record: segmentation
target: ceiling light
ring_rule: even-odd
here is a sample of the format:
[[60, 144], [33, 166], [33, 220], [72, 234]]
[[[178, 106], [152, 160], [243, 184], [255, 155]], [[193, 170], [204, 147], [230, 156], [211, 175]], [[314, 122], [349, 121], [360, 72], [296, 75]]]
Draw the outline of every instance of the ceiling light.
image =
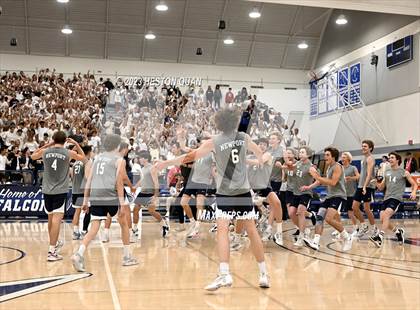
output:
[[340, 14], [336, 20], [336, 24], [340, 25], [344, 25], [348, 23], [348, 21], [344, 14], [341, 14], [341, 16]]
[[252, 18], [256, 19], [257, 18], [261, 17], [261, 13], [259, 11], [255, 6], [252, 11], [249, 13], [249, 17]]
[[301, 49], [307, 49], [308, 48], [308, 44], [305, 42], [300, 42], [302, 43], [298, 44], [298, 48]]
[[224, 44], [229, 45], [230, 45], [234, 44], [234, 40], [231, 38], [227, 38], [224, 40]]
[[156, 5], [155, 9], [159, 11], [167, 11], [168, 9], [168, 7], [164, 2], [160, 1], [162, 2], [158, 2], [160, 3]]
[[67, 25], [65, 25], [61, 30], [62, 33], [65, 34], [70, 34], [72, 33], [72, 29]]
[[70, 1], [68, 0], [55, 0], [59, 3], [67, 3]]
[[155, 36], [154, 34], [149, 32], [149, 34], [148, 32], [145, 36], [146, 39], [151, 40], [155, 39], [156, 38], [156, 34]]

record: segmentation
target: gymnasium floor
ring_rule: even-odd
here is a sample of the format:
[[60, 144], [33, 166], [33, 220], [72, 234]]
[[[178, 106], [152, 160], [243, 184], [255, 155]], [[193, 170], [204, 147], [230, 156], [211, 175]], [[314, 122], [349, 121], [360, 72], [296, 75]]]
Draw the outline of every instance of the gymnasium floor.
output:
[[285, 245], [283, 249], [270, 242], [265, 248], [271, 279], [271, 289], [261, 290], [257, 285], [258, 269], [248, 248], [231, 254], [231, 262], [234, 284], [232, 288], [223, 288], [214, 293], [208, 293], [202, 288], [215, 278], [218, 266], [215, 248], [214, 234], [208, 233], [209, 224], [202, 225], [201, 239], [186, 242], [181, 233], [172, 235], [166, 241], [160, 238], [160, 227], [154, 223], [143, 223], [142, 242], [133, 245], [135, 256], [141, 260], [141, 264], [135, 267], [121, 267], [121, 246], [118, 225], [112, 224], [111, 243], [103, 245], [96, 240], [87, 251], [86, 262], [88, 273], [77, 274], [72, 268], [69, 258], [80, 242], [71, 240], [71, 226], [66, 222], [62, 235], [66, 242], [62, 252], [65, 260], [51, 264], [46, 261], [47, 235], [47, 224], [39, 222], [0, 222], [0, 309], [192, 309], [384, 309], [418, 309], [420, 302], [420, 241], [419, 220], [403, 220], [408, 239], [403, 247], [388, 239], [382, 249], [376, 249], [367, 239], [355, 242], [351, 251], [347, 255], [341, 252], [341, 245], [331, 240], [329, 226], [325, 231], [321, 249], [317, 254], [307, 248], [294, 249], [290, 234], [293, 230], [287, 222], [285, 226]]

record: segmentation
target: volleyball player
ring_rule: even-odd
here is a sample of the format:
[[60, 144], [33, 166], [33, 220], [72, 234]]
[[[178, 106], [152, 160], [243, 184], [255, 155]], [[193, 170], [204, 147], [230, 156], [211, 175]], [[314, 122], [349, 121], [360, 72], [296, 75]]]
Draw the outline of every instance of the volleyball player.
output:
[[92, 146], [83, 146], [82, 149], [84, 153], [85, 159], [84, 161], [76, 161], [73, 165], [72, 170], [71, 168], [70, 173], [72, 180], [72, 206], [75, 210], [72, 221], [73, 229], [73, 240], [77, 240], [81, 238], [82, 235], [79, 230], [79, 222], [81, 211], [81, 207], [83, 202], [84, 188], [86, 183], [85, 170], [85, 166], [91, 158], [92, 154]]
[[345, 203], [345, 208], [344, 208], [347, 212], [348, 216], [351, 221], [353, 225], [353, 230], [352, 234], [354, 237], [357, 233], [357, 220], [354, 214], [353, 207], [352, 209], [353, 203], [353, 198], [356, 191], [357, 186], [357, 182], [360, 176], [357, 167], [351, 164], [352, 160], [352, 156], [350, 152], [343, 152], [341, 157], [341, 161], [344, 169], [346, 191], [347, 199]]
[[[129, 197], [129, 193], [127, 193], [125, 186], [129, 187], [131, 192], [131, 196], [135, 194], [136, 190], [128, 176], [127, 171], [127, 165], [128, 165], [127, 161], [128, 157], [127, 157], [129, 150], [129, 144], [125, 142], [121, 142], [120, 144], [118, 153], [122, 158], [125, 166], [123, 179], [124, 191], [124, 196], [127, 201]], [[102, 237], [102, 242], [106, 243], [109, 242], [109, 233], [112, 222], [112, 217], [108, 215], [104, 225], [104, 233]], [[128, 209], [125, 213], [127, 217], [127, 221], [130, 230], [132, 227], [131, 210], [128, 204]], [[133, 233], [133, 240], [130, 236], [130, 242], [136, 242], [138, 237], [138, 233], [137, 235]], [[127, 206], [125, 203], [123, 207]]]
[[235, 218], [243, 223], [250, 239], [252, 249], [260, 270], [259, 286], [263, 288], [269, 288], [269, 281], [264, 256], [263, 244], [255, 226], [256, 215], [252, 202], [249, 183], [246, 171], [246, 153], [248, 149], [256, 155], [260, 163], [262, 163], [262, 152], [246, 133], [237, 131], [240, 115], [235, 109], [221, 109], [215, 115], [216, 126], [222, 133], [207, 140], [197, 149], [173, 160], [158, 163], [157, 166], [160, 170], [168, 166], [202, 158], [214, 151], [217, 172], [216, 177], [217, 191], [216, 195], [217, 207], [216, 213], [217, 223], [217, 245], [220, 263], [219, 268], [220, 273], [214, 281], [204, 289], [213, 291], [223, 287], [230, 287], [233, 282], [229, 269], [229, 221]]
[[381, 231], [378, 233], [371, 236], [370, 239], [377, 247], [381, 247], [383, 243], [384, 237], [387, 230], [394, 232], [400, 245], [403, 245], [405, 240], [405, 233], [404, 229], [394, 225], [390, 221], [391, 217], [396, 213], [403, 200], [403, 196], [405, 191], [406, 180], [411, 184], [411, 190], [410, 199], [415, 200], [418, 186], [412, 177], [410, 173], [400, 166], [401, 164], [401, 156], [395, 152], [391, 152], [389, 155], [389, 159], [390, 167], [385, 171], [383, 181], [377, 184], [379, 190], [385, 190], [385, 194], [381, 214], [380, 212], [381, 226]]
[[[190, 181], [186, 184], [186, 188], [181, 199], [181, 204], [186, 214], [190, 221], [190, 226], [187, 231], [187, 238], [197, 237], [199, 232], [200, 222], [200, 216], [204, 209], [205, 201], [207, 190], [212, 184], [213, 159], [212, 154], [208, 154], [208, 155], [195, 161], [193, 165]], [[189, 202], [192, 196], [196, 197], [196, 204], [197, 212], [195, 221]], [[208, 140], [207, 136], [204, 140]]]
[[141, 192], [137, 196], [134, 202], [135, 206], [133, 210], [133, 231], [135, 235], [138, 233], [139, 214], [142, 206], [147, 207], [148, 211], [161, 225], [162, 233], [162, 237], [166, 237], [169, 231], [169, 224], [167, 220], [163, 218], [159, 212], [155, 210], [159, 205], [159, 189], [158, 172], [156, 168], [150, 163], [151, 159], [151, 154], [147, 151], [142, 151], [139, 155], [139, 160], [142, 167], [141, 171], [142, 173], [142, 178], [135, 186], [136, 188], [141, 186]]
[[286, 185], [286, 195], [285, 199], [289, 217], [297, 229], [293, 235], [298, 236], [299, 234], [299, 226], [297, 212], [297, 208], [293, 206], [294, 200], [295, 199], [294, 195], [296, 184], [296, 172], [293, 168], [294, 165], [296, 165], [295, 151], [291, 148], [287, 148], [285, 152], [284, 159], [285, 162], [283, 166], [283, 170], [285, 175]]
[[321, 177], [315, 167], [311, 167], [309, 171], [311, 175], [316, 181], [309, 186], [304, 186], [303, 190], [308, 189], [312, 189], [320, 185], [327, 185], [327, 195], [325, 200], [321, 205], [317, 213], [316, 219], [315, 234], [313, 240], [305, 237], [304, 240], [305, 244], [315, 250], [319, 250], [319, 243], [323, 230], [323, 224], [324, 220], [339, 232], [343, 238], [344, 242], [343, 247], [343, 251], [347, 251], [351, 249], [352, 243], [352, 237], [345, 229], [342, 223], [339, 214], [340, 208], [344, 205], [346, 198], [346, 194], [344, 172], [342, 165], [337, 162], [339, 157], [339, 151], [333, 147], [327, 147], [324, 151], [324, 159], [328, 167], [326, 174], [326, 177]]
[[375, 234], [377, 234], [377, 230], [373, 213], [370, 207], [370, 202], [372, 201], [375, 188], [374, 179], [374, 171], [375, 161], [372, 155], [374, 149], [374, 145], [373, 141], [369, 140], [362, 140], [362, 152], [364, 157], [361, 163], [361, 170], [357, 189], [354, 196], [353, 201], [353, 210], [354, 214], [361, 224], [357, 236], [361, 237], [368, 232], [369, 228], [365, 221], [363, 216], [360, 210], [360, 205], [363, 200], [364, 206], [364, 211], [368, 218], [369, 222], [373, 229]]
[[91, 214], [91, 227], [83, 239], [78, 251], [73, 254], [71, 258], [74, 269], [80, 272], [85, 271], [84, 254], [91, 240], [93, 240], [99, 230], [101, 221], [106, 219], [108, 215], [112, 217], [118, 214], [118, 219], [121, 229], [121, 236], [123, 244], [123, 255], [122, 266], [130, 266], [138, 264], [137, 260], [133, 258], [130, 250], [129, 229], [126, 212], [130, 209], [126, 204], [124, 190], [125, 162], [118, 153], [121, 140], [120, 136], [113, 134], [106, 136], [103, 143], [104, 153], [98, 155], [95, 159], [90, 173], [88, 177], [84, 194], [83, 209], [88, 210]]
[[[267, 151], [268, 147], [268, 140], [264, 138], [258, 139], [258, 146], [263, 154], [263, 164], [260, 166], [258, 159], [246, 159], [249, 166], [248, 170], [248, 174], [250, 185], [256, 195], [260, 197], [265, 198], [270, 207], [270, 214], [274, 215], [268, 219], [268, 225], [266, 229], [263, 233], [262, 241], [266, 242], [273, 238], [273, 240], [277, 245], [282, 246], [283, 244], [282, 225], [281, 204], [279, 198], [269, 185], [270, 177], [272, 170], [274, 157]], [[276, 222], [276, 233], [272, 236], [272, 225], [275, 218]]]
[[312, 156], [312, 151], [307, 147], [302, 147], [299, 151], [299, 160], [296, 164], [291, 166], [287, 164], [286, 169], [294, 171], [296, 178], [295, 177], [294, 197], [293, 201], [290, 205], [289, 212], [291, 218], [297, 216], [299, 230], [299, 234], [296, 242], [293, 244], [298, 247], [302, 247], [304, 244], [303, 240], [305, 231], [305, 225], [307, 210], [310, 204], [313, 195], [311, 189], [307, 187], [312, 184], [313, 178], [309, 172], [310, 168], [312, 167], [312, 163], [309, 159], [310, 156]]
[[[59, 252], [64, 243], [58, 240], [61, 222], [63, 218], [67, 202], [67, 197], [69, 189], [69, 169], [71, 160], [84, 161], [84, 154], [78, 143], [72, 139], [66, 137], [66, 134], [62, 131], [56, 131], [53, 136], [53, 141], [36, 150], [31, 156], [32, 161], [42, 158], [44, 165], [44, 170], [42, 186], [42, 192], [44, 196], [45, 208], [48, 215], [49, 248], [47, 258], [48, 261], [57, 261], [63, 259]], [[68, 150], [63, 146], [67, 142], [74, 145], [76, 151]]]

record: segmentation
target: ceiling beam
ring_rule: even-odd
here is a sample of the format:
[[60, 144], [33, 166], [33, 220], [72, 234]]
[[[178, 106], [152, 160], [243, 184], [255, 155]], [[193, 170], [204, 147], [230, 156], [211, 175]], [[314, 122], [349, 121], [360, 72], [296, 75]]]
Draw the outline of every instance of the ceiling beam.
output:
[[329, 9], [328, 12], [327, 16], [325, 20], [318, 43], [316, 47], [315, 53], [313, 58], [311, 66], [311, 70], [313, 70], [315, 67], [317, 60], [318, 60], [319, 52], [322, 42], [329, 20], [330, 20], [333, 9]]
[[321, 20], [329, 14], [329, 10], [324, 11], [322, 14], [315, 18], [310, 22], [306, 24], [303, 28], [298, 30], [293, 33], [292, 37], [294, 37], [300, 33], [308, 29], [320, 20]]
[[[255, 24], [255, 25], [252, 38], [252, 42], [250, 48], [250, 50], [248, 56], [247, 65], [248, 67], [252, 65], [251, 64], [255, 48], [255, 41], [256, 35], [258, 31], [260, 24], [260, 22], [261, 18], [258, 18]], [[260, 14], [262, 15], [263, 13], [264, 3], [261, 3], [259, 9]]]
[[285, 50], [281, 61], [280, 68], [283, 68], [287, 57], [288, 51], [288, 47], [294, 31], [297, 21], [299, 15], [302, 10], [302, 6], [301, 8], [300, 6], [296, 8], [296, 11], [293, 20], [292, 24], [289, 31], [289, 35], [287, 39], [287, 42]]
[[[221, 36], [222, 30], [219, 30], [217, 34], [217, 38], [216, 45], [213, 57], [212, 64], [216, 64], [217, 59], [217, 55], [219, 47], [220, 38]], [[229, 1], [230, 0], [225, 0], [224, 4], [220, 18], [220, 20], [224, 20], [224, 18], [227, 8]]]
[[184, 9], [183, 21], [181, 31], [178, 50], [177, 62], [180, 63], [182, 59], [182, 52], [184, 40], [184, 30], [186, 25], [187, 17], [187, 13], [189, 4], [189, 0], [185, 0]]
[[25, 50], [26, 54], [30, 54], [30, 38], [28, 22], [28, 5], [27, 0], [24, 0], [24, 6], [25, 24], [25, 33], [26, 45]]
[[108, 53], [109, 35], [109, 18], [110, 4], [110, 0], [106, 0], [106, 20], [105, 27], [104, 46], [104, 58], [107, 59], [108, 59]]
[[143, 41], [140, 58], [141, 61], [144, 61], [145, 57], [146, 42], [145, 35], [147, 33], [149, 25], [149, 19], [150, 1], [148, 0], [146, 0], [145, 7], [146, 7], [145, 11], [144, 24], [144, 28]]

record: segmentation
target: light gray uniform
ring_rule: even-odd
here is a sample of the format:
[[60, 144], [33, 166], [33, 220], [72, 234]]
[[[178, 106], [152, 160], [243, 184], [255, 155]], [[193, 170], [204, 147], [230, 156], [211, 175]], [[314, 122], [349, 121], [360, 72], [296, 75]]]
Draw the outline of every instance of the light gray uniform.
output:
[[[356, 180], [353, 180], [345, 182], [346, 193], [347, 197], [353, 197], [356, 191], [357, 186], [357, 182]], [[351, 165], [347, 166], [349, 167], [344, 167], [344, 173], [345, 177], [352, 177], [356, 176], [357, 169], [355, 166]]]
[[117, 162], [121, 157], [117, 154], [106, 152], [98, 155], [95, 159], [92, 168], [92, 176], [90, 197], [90, 201], [94, 204], [98, 202], [107, 201], [113, 201], [118, 199], [118, 195], [116, 187], [117, 177]]
[[401, 202], [403, 199], [403, 195], [405, 191], [406, 179], [405, 174], [405, 170], [399, 166], [397, 169], [390, 168], [386, 170], [384, 176], [384, 180], [386, 188], [385, 193], [384, 200], [395, 199]]
[[154, 167], [151, 164], [147, 166], [144, 166], [141, 170], [143, 176], [141, 180], [141, 193], [144, 194], [154, 194], [155, 190], [155, 186], [153, 180], [151, 172], [151, 169]]
[[282, 168], [276, 167], [274, 164], [276, 160], [280, 160], [283, 156], [283, 148], [279, 145], [277, 149], [271, 149], [271, 147], [268, 151], [273, 157], [273, 162], [271, 174], [270, 179], [270, 181], [278, 182], [282, 182]]
[[69, 171], [70, 159], [69, 150], [61, 147], [53, 147], [48, 149], [44, 152], [42, 157], [44, 164], [44, 170], [42, 186], [42, 194], [53, 195], [68, 193], [69, 189]]
[[[370, 157], [366, 157], [362, 160], [361, 165], [360, 177], [359, 179], [358, 188], [363, 188], [365, 181], [367, 177], [367, 159]], [[371, 179], [370, 179], [367, 187], [370, 188], [375, 189], [375, 185], [370, 182], [371, 180], [375, 178], [374, 168], [374, 164], [372, 167], [371, 175]]]
[[[210, 154], [206, 156], [195, 161], [193, 167], [191, 180], [195, 183], [210, 185], [212, 184], [212, 172], [213, 160], [213, 156], [214, 155]], [[188, 186], [189, 182], [188, 184], [187, 182], [187, 188]]]
[[309, 170], [312, 166], [312, 164], [309, 160], [307, 163], [303, 163], [300, 159], [296, 164], [296, 170], [295, 168], [296, 175], [294, 193], [294, 195], [299, 196], [306, 194], [310, 195], [312, 198], [312, 192], [311, 190], [303, 191], [303, 192], [299, 189], [303, 186], [307, 186], [311, 185], [313, 181], [313, 177], [309, 174]]
[[287, 182], [287, 191], [293, 192], [295, 191], [296, 183], [296, 178], [297, 180], [296, 174], [296, 170], [293, 170], [285, 169], [286, 178]]
[[328, 199], [336, 197], [346, 200], [347, 198], [345, 186], [344, 172], [343, 168], [340, 163], [336, 163], [329, 167], [328, 167], [326, 175], [328, 179], [332, 179], [333, 174], [334, 170], [337, 165], [340, 167], [341, 173], [339, 180], [335, 186], [327, 186], [327, 194], [326, 199]]
[[81, 161], [76, 161], [73, 166], [72, 190], [72, 194], [82, 194], [84, 193], [85, 179], [84, 177], [85, 173], [85, 166], [83, 162]]
[[[269, 187], [270, 177], [272, 170], [273, 157], [271, 159], [264, 163], [263, 167], [259, 167], [259, 165], [249, 165], [248, 168], [248, 176], [251, 188], [255, 190], [259, 190], [268, 188]], [[252, 159], [256, 158], [257, 157], [253, 156]]]
[[223, 134], [218, 135], [213, 138], [215, 153], [215, 158], [217, 174], [216, 179], [217, 194], [229, 196], [233, 196], [248, 193], [250, 189], [250, 185], [248, 180], [246, 162], [246, 155], [247, 145], [246, 134], [242, 132], [236, 132], [229, 135]]

